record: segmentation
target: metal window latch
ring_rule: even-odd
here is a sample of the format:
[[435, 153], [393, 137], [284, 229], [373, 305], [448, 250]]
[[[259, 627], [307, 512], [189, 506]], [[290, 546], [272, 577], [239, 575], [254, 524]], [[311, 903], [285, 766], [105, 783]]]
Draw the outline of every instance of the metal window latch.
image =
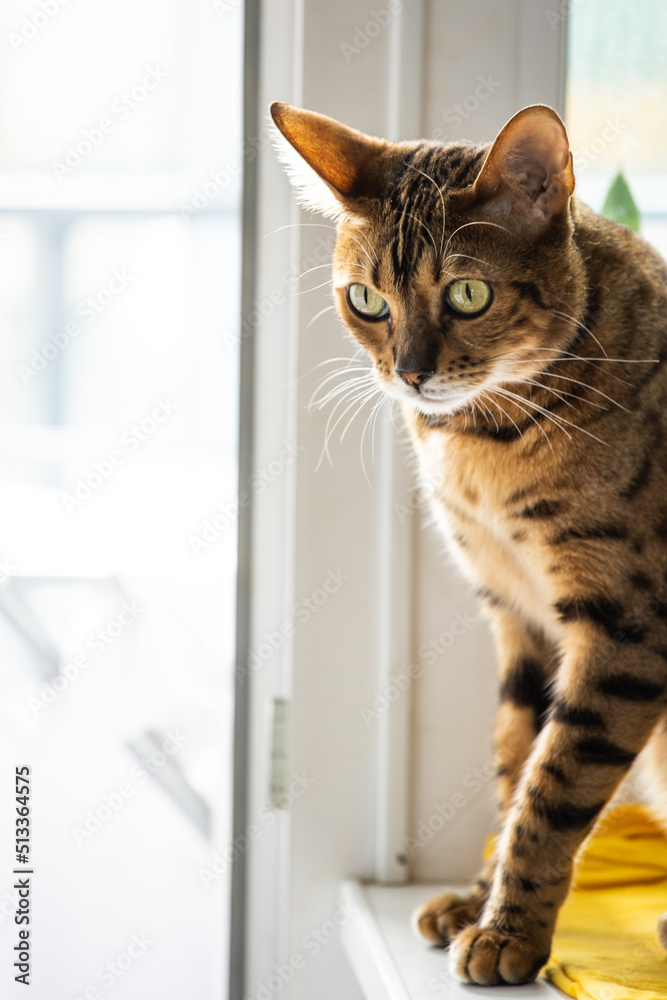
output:
[[290, 797], [288, 793], [288, 701], [284, 698], [274, 698], [270, 705], [270, 782], [269, 791], [271, 807], [277, 810], [289, 808]]

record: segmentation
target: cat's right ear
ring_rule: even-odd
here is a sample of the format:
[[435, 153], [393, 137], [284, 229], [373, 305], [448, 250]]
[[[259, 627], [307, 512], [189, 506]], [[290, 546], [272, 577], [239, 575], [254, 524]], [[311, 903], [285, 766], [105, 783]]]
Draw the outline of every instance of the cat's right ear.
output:
[[336, 218], [345, 210], [363, 214], [364, 199], [378, 197], [382, 183], [381, 157], [388, 145], [384, 140], [370, 137], [321, 114], [297, 108], [283, 102], [274, 102], [269, 109], [277, 129], [276, 143], [279, 157], [283, 163], [304, 207], [317, 211], [330, 218]]

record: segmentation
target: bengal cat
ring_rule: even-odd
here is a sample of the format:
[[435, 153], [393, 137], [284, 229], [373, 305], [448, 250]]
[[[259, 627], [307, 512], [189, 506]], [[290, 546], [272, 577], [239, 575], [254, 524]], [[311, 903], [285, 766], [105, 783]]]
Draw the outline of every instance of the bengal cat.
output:
[[[574, 856], [640, 752], [649, 784], [649, 803], [667, 828], [667, 316], [667, 268], [657, 252], [629, 230], [599, 217], [575, 198], [572, 159], [564, 126], [555, 111], [541, 105], [516, 113], [491, 144], [390, 143], [360, 133], [321, 115], [276, 102], [271, 108], [290, 173], [304, 204], [338, 221], [332, 278], [338, 314], [370, 357], [376, 383], [401, 405], [426, 480], [435, 486], [435, 513], [462, 571], [480, 593], [495, 636], [500, 673], [500, 703], [495, 734], [502, 829], [494, 856], [466, 899], [442, 894], [417, 913], [418, 930], [431, 942], [450, 945], [451, 971], [463, 981], [486, 985], [526, 983], [534, 979], [549, 956], [556, 915], [568, 892]], [[661, 940], [667, 947], [667, 913], [660, 923]]]

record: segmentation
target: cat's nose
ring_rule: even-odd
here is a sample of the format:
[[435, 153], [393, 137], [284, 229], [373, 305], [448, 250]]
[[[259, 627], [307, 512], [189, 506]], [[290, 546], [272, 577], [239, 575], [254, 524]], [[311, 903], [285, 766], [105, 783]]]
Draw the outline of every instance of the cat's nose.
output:
[[417, 387], [421, 385], [425, 381], [433, 374], [433, 370], [424, 370], [404, 371], [397, 368], [396, 370], [403, 381], [410, 385]]

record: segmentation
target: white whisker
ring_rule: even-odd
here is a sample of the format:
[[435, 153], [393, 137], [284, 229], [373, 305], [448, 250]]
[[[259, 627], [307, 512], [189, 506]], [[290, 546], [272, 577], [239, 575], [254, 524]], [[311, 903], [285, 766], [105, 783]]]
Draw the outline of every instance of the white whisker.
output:
[[630, 412], [628, 409], [615, 399], [593, 386], [580, 380], [565, 376], [554, 374], [556, 373], [548, 373], [548, 377], [560, 380], [563, 380], [581, 385], [600, 395], [626, 412]]
[[[611, 362], [633, 364], [644, 364], [648, 363], [652, 364], [659, 363], [659, 359], [633, 359], [611, 358], [607, 356], [603, 358], [582, 356], [569, 352], [562, 351], [558, 348], [554, 348], [531, 346], [528, 350], [551, 352], [559, 355], [565, 355], [564, 359], [570, 359], [582, 361], [592, 361], [600, 363], [605, 362]], [[517, 349], [494, 357], [500, 358], [512, 353], [516, 353], [526, 350], [526, 348], [518, 348]]]
[[374, 386], [371, 388], [365, 388], [357, 392], [349, 403], [332, 424], [333, 418], [338, 408], [348, 402], [349, 396], [345, 396], [338, 400], [330, 414], [325, 429], [325, 440], [320, 458], [316, 467], [316, 472], [319, 467], [325, 454], [331, 463], [331, 458], [328, 448], [329, 442], [334, 433], [336, 428], [344, 418], [351, 408], [357, 404], [362, 405], [361, 400], [365, 402], [373, 396], [378, 389]]
[[461, 231], [466, 228], [477, 225], [485, 225], [500, 229], [506, 232], [508, 232], [507, 228], [501, 225], [494, 223], [481, 220], [470, 222], [461, 225], [451, 233], [447, 241], [445, 248], [445, 258], [447, 258], [447, 252], [453, 238]]
[[321, 367], [338, 362], [346, 362], [351, 363], [354, 361], [359, 359], [366, 351], [358, 344], [352, 357], [336, 357], [328, 358], [317, 364], [312, 370], [316, 370]]
[[375, 392], [368, 396], [346, 424], [339, 438], [339, 443], [343, 442], [347, 433], [347, 432], [361, 410], [366, 403], [373, 399], [377, 392], [381, 391], [378, 386], [375, 386]]
[[[560, 352], [556, 349], [531, 346], [527, 348], [520, 348], [494, 356], [486, 361], [498, 360], [520, 352], [523, 353], [527, 350], [542, 351], [554, 351], [558, 357], [544, 359], [549, 368], [558, 363], [565, 363], [576, 360], [583, 361], [612, 378], [630, 387], [631, 383], [612, 372], [599, 367], [600, 363], [607, 361], [614, 361], [621, 362], [625, 359], [593, 358], [583, 357], [567, 352]], [[513, 364], [539, 364], [543, 364], [543, 360], [538, 358], [521, 358], [513, 360]]]
[[315, 321], [319, 318], [326, 313], [330, 311], [335, 310], [335, 305], [330, 305], [319, 311], [315, 316], [311, 318], [306, 327], [309, 328], [315, 323]]
[[511, 402], [534, 422], [536, 427], [541, 431], [553, 453], [553, 447], [549, 438], [545, 430], [529, 410], [525, 410], [516, 400], [520, 400], [527, 403], [528, 401], [505, 389], [495, 385], [493, 391], [499, 393]]
[[377, 426], [378, 418], [384, 404], [388, 401], [389, 397], [383, 395], [383, 396], [376, 405], [372, 414], [372, 419], [370, 427], [371, 441], [371, 451], [372, 461], [375, 462], [375, 433]]
[[485, 266], [490, 268], [492, 265], [488, 262], [472, 255], [458, 252], [459, 253], [448, 254], [447, 258], [443, 263], [443, 268], [452, 260], [457, 257], [462, 257], [479, 263]]
[[367, 374], [359, 377], [349, 380], [344, 383], [329, 390], [325, 396], [309, 403], [309, 408], [320, 411], [333, 399], [342, 394], [347, 392], [351, 389], [359, 387], [365, 383], [372, 384]]
[[263, 238], [267, 238], [277, 233], [290, 228], [306, 228], [311, 227], [326, 228], [336, 232], [336, 227], [332, 225], [323, 223], [293, 223], [284, 225], [266, 234]]
[[318, 383], [313, 395], [314, 395], [324, 386], [329, 382], [342, 375], [356, 375], [362, 372], [367, 372], [369, 373], [373, 370], [367, 365], [361, 364], [353, 365], [351, 360], [360, 361], [362, 359], [351, 359], [349, 364], [326, 374]]
[[299, 275], [291, 282], [290, 282], [288, 287], [292, 287], [298, 282], [304, 278], [305, 276], [313, 271], [323, 268], [331, 268], [332, 266], [331, 262], [323, 264], [316, 265], [310, 268]]
[[370, 241], [360, 229], [359, 231], [359, 235], [363, 236], [370, 250], [374, 254], [375, 262], [370, 256], [368, 252], [354, 235], [346, 231], [346, 235], [357, 242], [370, 261], [372, 268], [375, 263], [379, 264], [379, 260], [376, 252]]
[[330, 285], [331, 283], [330, 279], [325, 282], [311, 288], [306, 289], [293, 293], [296, 295], [302, 295], [307, 293]]
[[500, 429], [496, 418], [492, 411], [487, 407], [486, 403], [481, 400], [484, 396], [484, 392], [481, 392], [477, 398], [478, 403], [483, 410], [483, 412], [487, 413], [490, 418], [493, 419], [497, 431], [499, 432]]
[[602, 405], [571, 392], [564, 390], [559, 391], [530, 379], [525, 379], [521, 378], [520, 381], [544, 390], [554, 395], [566, 405], [575, 408], [574, 404], [569, 402], [565, 397], [579, 400], [601, 410], [608, 410]]
[[571, 435], [565, 430], [564, 424], [575, 429], [608, 447], [609, 444], [579, 425], [559, 415], [553, 414], [533, 402], [515, 394], [505, 389], [498, 389], [506, 395], [520, 400], [533, 408], [536, 412], [540, 412], [552, 422], [557, 424], [565, 435], [571, 439]]
[[[522, 439], [523, 439], [524, 435], [520, 428], [518, 426], [513, 419], [495, 399], [491, 398], [488, 400], [495, 405], [500, 411], [513, 425]], [[484, 392], [488, 392], [492, 393], [493, 390], [489, 389]]]
[[552, 312], [562, 318], [569, 320], [573, 326], [583, 329], [598, 345], [603, 354], [606, 358], [607, 353], [603, 346], [598, 339], [592, 332], [592, 331], [571, 314], [567, 313], [562, 310], [553, 309]]

